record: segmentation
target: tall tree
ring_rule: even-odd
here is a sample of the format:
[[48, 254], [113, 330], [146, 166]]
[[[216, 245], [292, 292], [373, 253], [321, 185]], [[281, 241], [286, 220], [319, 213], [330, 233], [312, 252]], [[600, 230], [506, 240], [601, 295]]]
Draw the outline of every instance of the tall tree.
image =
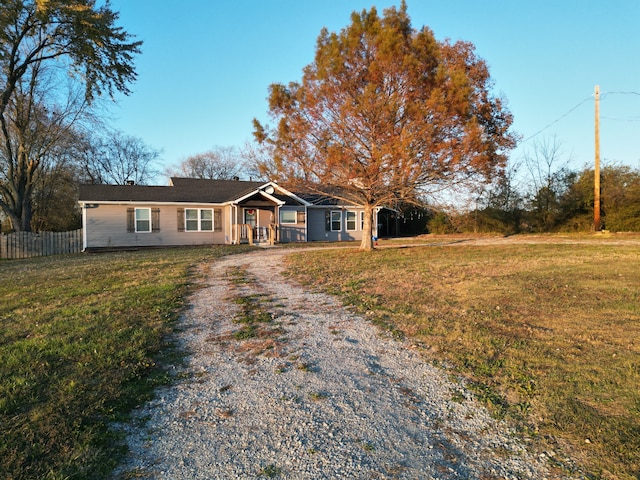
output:
[[103, 135], [92, 135], [79, 138], [78, 141], [76, 161], [83, 173], [84, 181], [95, 184], [109, 184], [124, 185], [130, 182], [137, 184], [147, 184], [158, 175], [157, 162], [161, 152], [145, 144], [143, 140], [134, 136], [127, 135], [119, 131], [110, 131]]
[[30, 73], [31, 67], [58, 60], [67, 61], [71, 73], [82, 80], [85, 87], [85, 97], [90, 100], [106, 91], [111, 96], [116, 92], [129, 93], [127, 84], [136, 78], [132, 57], [140, 51], [141, 42], [132, 42], [129, 34], [115, 24], [119, 14], [111, 9], [109, 0], [103, 6], [97, 7], [94, 0], [4, 0], [0, 12], [0, 63], [3, 75], [0, 93], [0, 114], [3, 114], [20, 80]]
[[560, 200], [568, 186], [572, 181], [571, 177], [572, 173], [568, 168], [569, 160], [563, 153], [560, 142], [555, 136], [534, 142], [533, 150], [524, 153], [524, 162], [530, 174], [530, 186], [529, 201], [531, 224], [539, 231], [549, 232], [556, 228], [561, 217], [560, 206]]
[[206, 152], [190, 156], [180, 162], [178, 166], [167, 170], [168, 176], [182, 176], [191, 178], [210, 179], [231, 179], [241, 176], [244, 170], [244, 164], [237, 151], [234, 147], [227, 147], [217, 146]]
[[513, 119], [501, 100], [491, 95], [492, 84], [486, 63], [475, 55], [473, 45], [466, 42], [438, 42], [427, 26], [417, 31], [412, 28], [404, 0], [399, 9], [389, 8], [381, 18], [375, 8], [352, 14], [351, 24], [339, 33], [330, 33], [324, 28], [317, 41], [315, 61], [304, 69], [301, 83], [273, 84], [269, 87], [269, 113], [278, 126], [271, 128], [254, 120], [254, 136], [258, 142], [272, 144], [274, 159], [270, 176], [327, 195], [335, 196], [364, 205], [365, 215], [362, 249], [371, 250], [372, 213], [376, 207], [419, 198], [428, 188], [475, 178], [486, 178], [504, 165], [506, 152], [515, 145], [515, 138], [509, 131]]
[[[117, 91], [130, 93], [126, 85], [136, 77], [133, 65], [133, 56], [140, 52], [141, 42], [130, 41], [130, 35], [115, 24], [118, 16], [110, 7], [109, 1], [99, 8], [94, 0], [4, 0], [0, 9], [0, 133], [2, 168], [0, 186], [0, 206], [17, 230], [31, 231], [32, 197], [40, 170], [45, 166], [44, 161], [59, 133], [71, 125], [75, 115], [97, 96], [106, 93], [112, 96]], [[58, 110], [61, 101], [60, 90], [54, 87], [61, 78], [52, 71], [63, 67], [74, 81], [84, 89], [83, 102], [73, 102], [79, 110], [65, 110], [66, 116], [60, 117]], [[54, 136], [46, 133], [46, 125], [56, 125]], [[42, 135], [33, 136], [34, 127]]]
[[[640, 231], [640, 170], [623, 165], [606, 165], [602, 170], [602, 187], [603, 219], [607, 230], [616, 231]], [[593, 185], [593, 173], [591, 173], [591, 185]]]
[[60, 167], [68, 160], [67, 149], [63, 145], [69, 146], [68, 141], [72, 125], [83, 113], [86, 103], [82, 97], [70, 91], [64, 103], [46, 104], [46, 97], [50, 90], [43, 87], [43, 78], [51, 78], [40, 71], [33, 74], [28, 80], [20, 79], [1, 120], [2, 130], [0, 136], [4, 141], [0, 143], [0, 208], [9, 219], [14, 229], [29, 231], [32, 227], [31, 223], [36, 193], [47, 177], [51, 177], [53, 172], [60, 171]]
[[524, 200], [520, 192], [519, 183], [517, 179], [520, 166], [519, 162], [507, 166], [502, 175], [498, 176], [490, 187], [486, 200], [484, 213], [499, 223], [500, 230], [506, 233], [519, 233], [521, 228], [521, 223], [524, 206]]
[[33, 195], [33, 205], [32, 228], [37, 231], [67, 231], [81, 228], [82, 222], [81, 211], [77, 203], [78, 193], [77, 183], [78, 173], [72, 163], [62, 162], [47, 166], [47, 171], [40, 175]]

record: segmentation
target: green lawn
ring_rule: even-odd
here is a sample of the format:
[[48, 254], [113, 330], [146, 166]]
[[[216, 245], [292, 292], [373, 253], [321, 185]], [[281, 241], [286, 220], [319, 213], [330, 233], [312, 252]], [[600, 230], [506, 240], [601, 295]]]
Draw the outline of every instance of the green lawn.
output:
[[449, 366], [453, 374], [466, 378], [474, 392], [497, 415], [516, 423], [524, 435], [557, 454], [552, 458], [559, 471], [572, 471], [570, 459], [594, 478], [627, 479], [640, 478], [640, 291], [640, 244], [616, 245], [611, 238], [580, 237], [582, 244], [560, 244], [571, 239], [545, 236], [544, 243], [472, 246], [453, 238], [449, 246], [436, 245], [447, 239], [427, 239], [434, 246], [381, 249], [369, 255], [352, 250], [298, 252], [291, 260], [290, 274], [310, 285], [338, 295], [380, 325], [421, 345], [427, 361]]
[[132, 408], [149, 398], [153, 388], [171, 379], [161, 365], [167, 360], [179, 361], [170, 336], [187, 293], [192, 289], [198, 266], [219, 256], [246, 250], [244, 246], [193, 248], [47, 257], [0, 262], [0, 432], [0, 478], [24, 479], [109, 478], [112, 469], [124, 451], [122, 440], [108, 428], [111, 421], [125, 419]]
[[[465, 377], [476, 394], [500, 417], [516, 423], [524, 434], [549, 451], [559, 471], [571, 471], [572, 461], [593, 478], [627, 479], [640, 478], [640, 362], [640, 245], [614, 243], [611, 238], [581, 237], [582, 244], [563, 244], [566, 238], [546, 236], [545, 243], [472, 246], [456, 238], [426, 238], [427, 247], [381, 249], [369, 254], [350, 249], [299, 251], [292, 256], [290, 274], [307, 283], [341, 296], [346, 303], [355, 305], [374, 322], [422, 346], [426, 361], [445, 366], [455, 376]], [[124, 451], [122, 440], [108, 428], [111, 422], [126, 419], [130, 410], [150, 397], [153, 388], [172, 380], [162, 366], [166, 360], [180, 361], [170, 338], [186, 294], [194, 288], [199, 266], [220, 256], [245, 250], [239, 247], [192, 248], [52, 257], [0, 262], [0, 478], [30, 479], [107, 478]]]

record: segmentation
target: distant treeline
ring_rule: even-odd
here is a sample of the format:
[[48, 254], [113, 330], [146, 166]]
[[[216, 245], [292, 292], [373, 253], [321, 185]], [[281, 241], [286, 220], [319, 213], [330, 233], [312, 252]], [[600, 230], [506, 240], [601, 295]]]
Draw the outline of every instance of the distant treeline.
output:
[[[513, 179], [506, 175], [476, 196], [469, 208], [459, 210], [428, 208], [420, 211], [412, 207], [405, 209], [402, 231], [406, 233], [487, 233], [491, 232], [507, 234], [558, 232], [588, 232], [594, 230], [594, 169], [574, 171], [564, 168], [546, 177], [533, 188], [529, 185], [526, 191], [519, 191]], [[601, 170], [601, 228], [613, 232], [640, 232], [640, 171], [627, 166], [608, 166]]]

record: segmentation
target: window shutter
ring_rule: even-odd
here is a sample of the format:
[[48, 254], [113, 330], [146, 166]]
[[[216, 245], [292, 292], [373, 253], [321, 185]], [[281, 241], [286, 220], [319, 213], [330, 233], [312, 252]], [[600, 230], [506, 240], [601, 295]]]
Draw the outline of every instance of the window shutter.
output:
[[185, 230], [185, 223], [184, 208], [178, 208], [177, 211], [177, 228], [178, 232], [184, 232]]
[[135, 209], [133, 208], [127, 208], [127, 232], [132, 233], [136, 232], [135, 231]]
[[222, 225], [222, 209], [218, 208], [214, 209], [214, 231], [219, 232], [223, 230]]
[[330, 210], [325, 210], [325, 231], [331, 231], [331, 214]]
[[151, 216], [152, 232], [159, 232], [160, 230], [160, 209], [158, 208], [153, 208], [151, 211]]

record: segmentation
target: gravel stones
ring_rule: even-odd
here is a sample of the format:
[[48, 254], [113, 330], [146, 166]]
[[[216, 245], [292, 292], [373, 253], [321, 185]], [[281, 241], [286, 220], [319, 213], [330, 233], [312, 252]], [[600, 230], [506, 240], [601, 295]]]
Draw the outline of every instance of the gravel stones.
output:
[[[541, 479], [550, 476], [541, 458], [529, 453], [505, 425], [496, 421], [457, 384], [452, 383], [429, 360], [340, 305], [336, 298], [308, 291], [280, 275], [286, 250], [269, 249], [226, 257], [210, 265], [205, 285], [190, 298], [191, 308], [184, 313], [181, 341], [190, 354], [185, 369], [173, 386], [158, 390], [156, 397], [135, 414], [140, 421], [124, 426], [130, 451], [127, 461], [116, 472], [116, 477], [171, 479], [233, 479], [258, 478], [309, 479], [432, 479], [512, 479]], [[271, 315], [272, 321], [255, 329], [256, 337], [237, 339], [239, 304], [233, 300], [239, 297], [256, 299]], [[237, 282], [238, 268], [243, 272], [244, 282]], [[234, 268], [236, 281], [229, 273]]]

